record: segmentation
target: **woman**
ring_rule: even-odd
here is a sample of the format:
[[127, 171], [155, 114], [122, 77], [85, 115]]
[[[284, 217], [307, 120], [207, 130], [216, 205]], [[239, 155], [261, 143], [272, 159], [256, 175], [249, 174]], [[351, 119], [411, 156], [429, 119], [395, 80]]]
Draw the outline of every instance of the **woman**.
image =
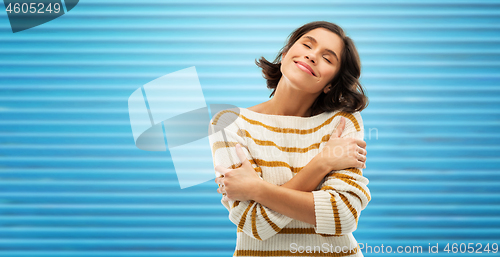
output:
[[286, 44], [272, 63], [262, 57], [256, 64], [262, 68], [273, 98], [265, 102], [249, 108], [234, 108], [219, 112], [211, 119], [211, 128], [214, 132], [209, 138], [211, 144], [217, 177], [215, 181], [219, 186], [217, 192], [223, 194], [221, 201], [228, 210], [230, 220], [237, 225], [237, 243], [234, 256], [363, 256], [352, 233], [356, 228], [360, 213], [371, 199], [367, 186], [368, 180], [362, 174], [361, 169], [365, 168], [366, 154], [363, 123], [359, 112], [365, 108], [368, 101], [359, 82], [360, 72], [360, 60], [354, 44], [339, 26], [328, 22], [318, 21], [303, 25], [291, 34]]

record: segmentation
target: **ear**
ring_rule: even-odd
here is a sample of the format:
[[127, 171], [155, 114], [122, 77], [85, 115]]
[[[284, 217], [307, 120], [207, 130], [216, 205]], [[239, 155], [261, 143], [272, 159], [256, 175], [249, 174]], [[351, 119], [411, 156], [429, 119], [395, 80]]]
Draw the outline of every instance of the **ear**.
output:
[[331, 83], [326, 86], [325, 87], [323, 90], [323, 91], [325, 94], [329, 92], [331, 89]]

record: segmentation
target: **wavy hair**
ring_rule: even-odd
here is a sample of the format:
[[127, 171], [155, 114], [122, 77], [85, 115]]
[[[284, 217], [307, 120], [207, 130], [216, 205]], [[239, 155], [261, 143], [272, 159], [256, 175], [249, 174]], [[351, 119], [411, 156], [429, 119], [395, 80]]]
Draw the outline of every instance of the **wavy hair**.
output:
[[282, 76], [281, 69], [280, 71], [282, 54], [290, 49], [293, 44], [305, 34], [310, 31], [317, 28], [324, 28], [338, 35], [344, 42], [343, 49], [341, 53], [340, 69], [331, 81], [331, 88], [326, 94], [322, 91], [321, 93], [312, 104], [312, 115], [338, 110], [351, 113], [365, 109], [368, 104], [368, 99], [359, 80], [361, 73], [361, 64], [358, 52], [351, 38], [347, 37], [341, 27], [333, 23], [322, 21], [316, 21], [305, 24], [294, 31], [288, 36], [286, 45], [281, 48], [274, 61], [270, 62], [263, 57], [255, 61], [256, 65], [262, 69], [263, 76], [267, 81], [267, 88], [274, 89], [269, 97], [273, 96], [276, 90], [278, 83]]

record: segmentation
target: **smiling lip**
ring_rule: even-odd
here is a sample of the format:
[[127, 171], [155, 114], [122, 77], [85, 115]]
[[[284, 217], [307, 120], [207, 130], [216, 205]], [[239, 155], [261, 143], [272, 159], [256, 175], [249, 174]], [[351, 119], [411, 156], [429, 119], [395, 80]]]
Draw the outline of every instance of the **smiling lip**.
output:
[[295, 61], [296, 65], [300, 66], [298, 67], [302, 69], [304, 68], [308, 70], [311, 74], [311, 75], [316, 76], [313, 71], [311, 67], [305, 63], [300, 61]]

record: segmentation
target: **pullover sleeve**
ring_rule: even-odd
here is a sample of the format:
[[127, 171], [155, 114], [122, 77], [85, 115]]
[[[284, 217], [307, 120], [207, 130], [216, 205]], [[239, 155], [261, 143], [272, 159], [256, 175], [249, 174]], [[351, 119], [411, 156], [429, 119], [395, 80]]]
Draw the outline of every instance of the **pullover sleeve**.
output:
[[[350, 233], [356, 230], [360, 213], [367, 205], [371, 198], [370, 192], [367, 186], [369, 180], [362, 175], [362, 169], [352, 168], [342, 170], [332, 171], [324, 178], [319, 190], [313, 191], [313, 195], [315, 207], [316, 223], [314, 227], [316, 233], [338, 235]], [[359, 112], [355, 112], [346, 118], [346, 126], [344, 131], [341, 136], [343, 138], [354, 138], [363, 140], [364, 136], [364, 132], [363, 123]]]
[[[245, 201], [225, 201], [221, 198], [221, 202], [229, 212], [229, 218], [237, 227], [237, 232], [241, 231], [253, 238], [259, 240], [266, 240], [279, 232], [289, 223], [290, 223], [293, 219], [270, 209], [253, 200]], [[242, 165], [236, 153], [235, 146], [238, 142], [241, 146], [246, 156], [262, 180], [262, 174], [261, 169], [254, 161], [247, 148], [247, 144], [243, 134], [239, 129], [237, 125], [233, 122], [238, 114], [230, 110], [225, 110], [216, 114], [210, 122], [210, 127], [209, 140], [212, 150], [214, 166], [220, 165], [227, 168], [234, 169]], [[221, 175], [219, 172], [215, 171], [217, 178]]]

